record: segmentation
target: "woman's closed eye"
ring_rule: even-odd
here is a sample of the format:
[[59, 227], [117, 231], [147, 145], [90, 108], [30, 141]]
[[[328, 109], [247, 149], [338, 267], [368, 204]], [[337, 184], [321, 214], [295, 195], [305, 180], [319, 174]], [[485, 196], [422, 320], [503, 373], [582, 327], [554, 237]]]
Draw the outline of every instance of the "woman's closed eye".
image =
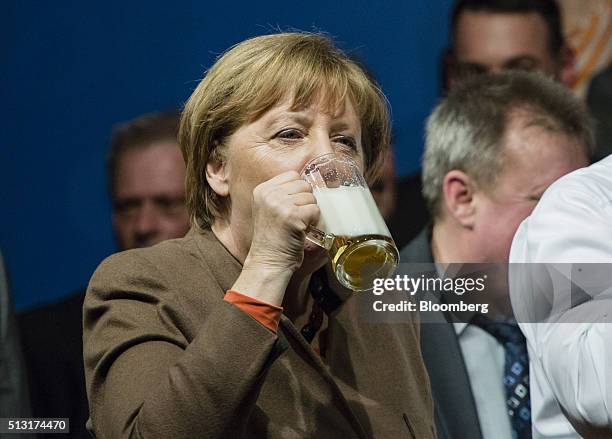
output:
[[357, 143], [355, 139], [353, 137], [344, 135], [342, 136], [338, 136], [333, 138], [333, 142], [341, 144], [348, 147], [353, 150], [357, 150]]
[[288, 128], [282, 130], [275, 134], [275, 137], [284, 141], [293, 141], [303, 139], [304, 135], [300, 130], [293, 128]]
[[[304, 139], [307, 135], [301, 130], [297, 128], [287, 128], [279, 131], [274, 135], [274, 138], [279, 139], [281, 142], [290, 143], [296, 142]], [[331, 140], [334, 144], [338, 144], [344, 149], [348, 148], [349, 149], [355, 151], [357, 150], [357, 142], [353, 136], [347, 135], [335, 135]]]

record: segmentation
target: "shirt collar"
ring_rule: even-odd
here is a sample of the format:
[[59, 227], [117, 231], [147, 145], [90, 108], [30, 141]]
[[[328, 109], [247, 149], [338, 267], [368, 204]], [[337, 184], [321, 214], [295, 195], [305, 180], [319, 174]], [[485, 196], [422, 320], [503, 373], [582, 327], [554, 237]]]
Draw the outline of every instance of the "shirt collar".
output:
[[457, 336], [461, 336], [461, 335], [465, 330], [467, 327], [469, 323], [465, 322], [453, 322], [454, 329]]

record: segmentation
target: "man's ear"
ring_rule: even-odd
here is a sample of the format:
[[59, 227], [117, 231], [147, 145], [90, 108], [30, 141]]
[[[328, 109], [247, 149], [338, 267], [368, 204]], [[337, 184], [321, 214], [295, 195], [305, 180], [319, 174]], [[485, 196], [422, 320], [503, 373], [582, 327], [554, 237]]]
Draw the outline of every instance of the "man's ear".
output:
[[213, 154], [213, 155], [206, 165], [206, 178], [208, 183], [215, 193], [221, 197], [225, 197], [229, 196], [229, 187], [228, 168], [227, 163], [220, 154]]
[[569, 88], [573, 86], [576, 80], [576, 58], [573, 50], [565, 42], [561, 48], [560, 55], [560, 63], [559, 76], [558, 80], [563, 84]]
[[476, 188], [474, 180], [464, 172], [459, 170], [452, 170], [445, 175], [443, 182], [443, 204], [448, 215], [464, 227], [471, 228], [474, 226], [475, 218], [475, 192]]

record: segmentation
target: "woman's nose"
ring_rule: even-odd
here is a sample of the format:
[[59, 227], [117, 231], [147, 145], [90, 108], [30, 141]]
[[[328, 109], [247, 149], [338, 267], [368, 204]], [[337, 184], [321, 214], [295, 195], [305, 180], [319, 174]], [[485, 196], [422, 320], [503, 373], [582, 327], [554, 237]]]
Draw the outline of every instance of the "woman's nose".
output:
[[315, 144], [314, 152], [316, 157], [326, 154], [333, 153], [335, 152], [331, 139], [327, 136], [323, 137], [316, 139]]

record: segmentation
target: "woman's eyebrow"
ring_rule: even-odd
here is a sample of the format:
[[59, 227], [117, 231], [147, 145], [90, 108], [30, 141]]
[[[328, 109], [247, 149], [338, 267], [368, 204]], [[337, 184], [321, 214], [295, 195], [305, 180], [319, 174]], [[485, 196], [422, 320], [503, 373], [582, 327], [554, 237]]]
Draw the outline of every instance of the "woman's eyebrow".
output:
[[331, 130], [336, 132], [347, 131], [352, 131], [356, 128], [349, 123], [345, 121], [336, 121], [331, 124]]
[[270, 118], [266, 124], [266, 127], [272, 127], [285, 122], [295, 122], [301, 125], [306, 126], [310, 126], [312, 122], [312, 117], [308, 116], [306, 112], [296, 112], [286, 111], [279, 114], [275, 115]]

